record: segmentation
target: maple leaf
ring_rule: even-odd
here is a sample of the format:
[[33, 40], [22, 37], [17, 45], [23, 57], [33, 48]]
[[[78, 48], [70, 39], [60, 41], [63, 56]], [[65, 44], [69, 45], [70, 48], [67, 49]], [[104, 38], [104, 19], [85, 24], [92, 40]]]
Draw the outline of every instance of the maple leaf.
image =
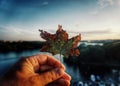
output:
[[41, 39], [42, 37], [45, 41], [46, 39], [45, 45], [43, 45], [43, 47], [41, 49], [42, 52], [49, 52], [53, 54], [53, 55], [57, 54], [64, 55], [65, 58], [66, 56], [66, 58], [70, 56], [77, 56], [81, 53], [80, 52], [77, 48], [78, 44], [79, 43], [81, 39], [81, 35], [80, 34], [76, 36], [69, 39], [67, 38], [69, 38], [68, 33], [64, 30], [63, 30], [61, 25], [58, 25], [58, 29], [55, 34], [51, 34], [46, 31], [40, 30], [38, 30], [42, 33], [40, 33]]

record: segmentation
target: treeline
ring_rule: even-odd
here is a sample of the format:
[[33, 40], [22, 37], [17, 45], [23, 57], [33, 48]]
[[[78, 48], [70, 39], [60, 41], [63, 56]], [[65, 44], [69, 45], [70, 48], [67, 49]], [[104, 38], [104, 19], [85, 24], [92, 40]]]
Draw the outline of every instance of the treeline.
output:
[[6, 41], [0, 41], [0, 52], [4, 52], [15, 51], [17, 52], [27, 50], [39, 49], [43, 46], [44, 42], [36, 41], [12, 41], [14, 42]]
[[95, 45], [88, 45], [82, 44], [77, 48], [79, 49], [81, 54], [77, 57], [71, 57], [67, 59], [65, 59], [65, 63], [66, 61], [69, 65], [73, 64], [71, 65], [82, 65], [86, 64], [91, 65], [102, 65], [119, 66], [120, 68], [120, 41], [112, 41], [114, 42], [105, 43], [107, 42], [103, 43], [103, 46]]

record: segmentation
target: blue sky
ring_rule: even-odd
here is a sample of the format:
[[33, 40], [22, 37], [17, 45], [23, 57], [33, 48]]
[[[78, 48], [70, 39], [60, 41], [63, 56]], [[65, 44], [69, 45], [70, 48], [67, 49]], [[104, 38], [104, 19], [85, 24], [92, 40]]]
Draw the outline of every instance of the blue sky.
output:
[[70, 37], [74, 36], [80, 33], [81, 33], [82, 37], [82, 40], [88, 40], [115, 39], [120, 39], [120, 13], [120, 0], [0, 0], [0, 40], [42, 40], [39, 35], [38, 29], [42, 29], [54, 34], [57, 29], [58, 24], [62, 25], [64, 30], [68, 32]]

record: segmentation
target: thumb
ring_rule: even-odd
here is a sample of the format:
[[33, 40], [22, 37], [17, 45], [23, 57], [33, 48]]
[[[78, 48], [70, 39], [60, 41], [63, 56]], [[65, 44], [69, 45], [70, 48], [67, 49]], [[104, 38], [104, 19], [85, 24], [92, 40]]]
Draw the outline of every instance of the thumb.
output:
[[[31, 79], [30, 79], [32, 82], [36, 83], [36, 85], [35, 86], [44, 86], [62, 77], [64, 75], [64, 70], [62, 68], [56, 68], [46, 72], [48, 72], [42, 73], [31, 77]], [[37, 84], [38, 84], [38, 85]]]

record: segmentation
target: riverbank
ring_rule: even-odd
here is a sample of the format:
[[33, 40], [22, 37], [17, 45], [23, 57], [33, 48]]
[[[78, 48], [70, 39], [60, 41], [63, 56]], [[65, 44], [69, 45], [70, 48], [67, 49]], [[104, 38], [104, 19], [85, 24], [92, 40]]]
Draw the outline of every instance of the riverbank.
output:
[[44, 42], [38, 41], [12, 41], [14, 42], [6, 41], [0, 41], [0, 52], [4, 53], [5, 52], [9, 52], [13, 51], [17, 52], [21, 51], [30, 50], [39, 49], [43, 46]]

